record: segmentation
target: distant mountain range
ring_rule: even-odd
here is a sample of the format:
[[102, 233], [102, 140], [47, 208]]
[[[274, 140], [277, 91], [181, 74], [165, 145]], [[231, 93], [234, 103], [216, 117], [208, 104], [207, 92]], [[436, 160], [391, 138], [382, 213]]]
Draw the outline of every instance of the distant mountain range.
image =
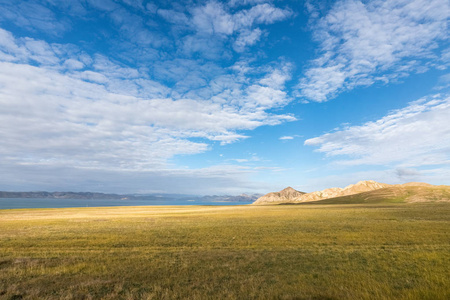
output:
[[446, 185], [437, 186], [425, 183], [412, 182], [412, 183], [390, 185], [390, 184], [381, 183], [371, 180], [357, 182], [344, 188], [329, 188], [324, 190], [307, 193], [288, 187], [278, 192], [272, 192], [265, 195], [259, 194], [221, 195], [209, 195], [205, 196], [172, 194], [111, 194], [87, 192], [47, 192], [43, 191], [27, 192], [14, 192], [0, 191], [0, 198], [61, 199], [104, 199], [133, 200], [180, 200], [200, 202], [252, 202], [256, 205], [279, 204], [299, 204], [306, 203], [311, 204], [366, 203], [393, 202], [414, 202], [437, 201], [450, 201], [450, 186]]
[[207, 202], [252, 202], [262, 196], [262, 194], [243, 194], [235, 196], [229, 195], [209, 195], [205, 196], [191, 195], [167, 194], [111, 194], [87, 192], [48, 192], [44, 191], [26, 192], [14, 192], [0, 191], [0, 198], [8, 198], [53, 199], [108, 199], [131, 200], [191, 200]]
[[417, 202], [440, 201], [450, 201], [450, 186], [445, 185], [435, 186], [430, 184], [414, 182], [403, 184], [392, 185], [378, 182], [371, 180], [366, 181], [361, 181], [343, 188], [330, 188], [320, 191], [308, 193], [301, 192], [289, 187], [279, 192], [275, 192], [269, 193], [257, 199], [253, 204], [259, 205], [276, 204], [281, 204], [285, 203], [292, 204], [308, 203], [315, 204], [364, 203], [395, 202]]
[[12, 192], [0, 191], [0, 198], [29, 198], [52, 199], [123, 199], [127, 199], [131, 196], [127, 195], [107, 194], [102, 193], [80, 192], [47, 192], [43, 191], [27, 192]]

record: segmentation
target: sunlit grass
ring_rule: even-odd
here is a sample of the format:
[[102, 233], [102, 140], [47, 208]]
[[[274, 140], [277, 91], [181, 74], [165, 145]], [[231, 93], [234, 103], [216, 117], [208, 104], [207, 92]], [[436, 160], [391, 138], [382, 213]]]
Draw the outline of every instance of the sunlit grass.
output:
[[339, 205], [207, 207], [134, 207], [9, 210], [0, 210], [0, 298], [9, 299], [228, 299], [450, 299], [450, 203], [427, 204]]

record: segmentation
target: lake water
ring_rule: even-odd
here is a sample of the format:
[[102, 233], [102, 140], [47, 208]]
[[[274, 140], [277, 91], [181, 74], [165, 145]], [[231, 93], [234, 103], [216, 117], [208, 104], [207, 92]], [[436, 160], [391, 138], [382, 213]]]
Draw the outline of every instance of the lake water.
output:
[[58, 208], [81, 207], [97, 207], [120, 206], [157, 206], [180, 205], [184, 206], [189, 205], [242, 205], [249, 204], [252, 202], [209, 202], [197, 200], [193, 201], [185, 200], [130, 200], [108, 199], [48, 199], [26, 198], [0, 198], [0, 209], [38, 208]]

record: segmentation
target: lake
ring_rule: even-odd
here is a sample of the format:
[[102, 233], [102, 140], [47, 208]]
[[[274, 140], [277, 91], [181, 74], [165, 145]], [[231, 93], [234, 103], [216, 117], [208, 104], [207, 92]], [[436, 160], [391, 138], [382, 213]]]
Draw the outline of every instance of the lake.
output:
[[251, 202], [212, 202], [197, 200], [175, 200], [171, 199], [165, 200], [164, 199], [158, 200], [131, 200], [109, 199], [55, 199], [25, 198], [0, 198], [0, 209], [40, 208], [58, 208], [81, 207], [97, 207], [120, 206], [150, 206], [187, 205], [243, 205], [253, 203]]

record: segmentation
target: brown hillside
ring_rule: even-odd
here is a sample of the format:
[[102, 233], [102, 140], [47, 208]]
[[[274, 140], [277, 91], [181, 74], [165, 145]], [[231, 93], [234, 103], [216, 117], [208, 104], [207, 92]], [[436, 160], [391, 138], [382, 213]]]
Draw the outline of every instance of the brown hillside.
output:
[[450, 202], [450, 186], [441, 185], [443, 186], [409, 185], [397, 185], [389, 187], [371, 191], [345, 196], [331, 198], [309, 202], [306, 204], [343, 204], [384, 203], [398, 203], [405, 202], [403, 203], [426, 202]]
[[257, 199], [253, 204], [263, 205], [266, 204], [294, 203], [308, 203], [317, 202], [317, 204], [334, 203], [365, 203], [388, 202], [418, 202], [441, 201], [449, 201], [450, 197], [450, 186], [443, 185], [439, 186], [435, 186], [427, 183], [415, 182], [391, 185], [368, 180], [369, 181], [361, 181], [343, 188], [330, 188], [320, 191], [308, 193], [303, 193], [295, 190], [289, 187], [279, 192], [269, 193]]
[[361, 181], [355, 184], [350, 185], [344, 188], [330, 188], [320, 191], [308, 193], [299, 192], [289, 187], [282, 191], [273, 193], [269, 193], [260, 198], [256, 200], [253, 204], [263, 204], [286, 203], [286, 202], [290, 203], [307, 202], [314, 201], [343, 196], [350, 195], [362, 192], [375, 190], [383, 188], [390, 186], [391, 185], [376, 182], [372, 180], [368, 180], [366, 181]]
[[253, 204], [268, 204], [284, 202], [292, 202], [294, 201], [306, 193], [302, 192], [296, 190], [291, 187], [288, 187], [278, 192], [272, 192], [265, 195], [257, 199]]
[[361, 181], [355, 184], [350, 185], [344, 188], [331, 188], [306, 194], [296, 201], [303, 202], [315, 201], [319, 200], [344, 196], [351, 195], [363, 192], [375, 190], [391, 186], [390, 185], [376, 182], [372, 180], [368, 180], [366, 181]]

